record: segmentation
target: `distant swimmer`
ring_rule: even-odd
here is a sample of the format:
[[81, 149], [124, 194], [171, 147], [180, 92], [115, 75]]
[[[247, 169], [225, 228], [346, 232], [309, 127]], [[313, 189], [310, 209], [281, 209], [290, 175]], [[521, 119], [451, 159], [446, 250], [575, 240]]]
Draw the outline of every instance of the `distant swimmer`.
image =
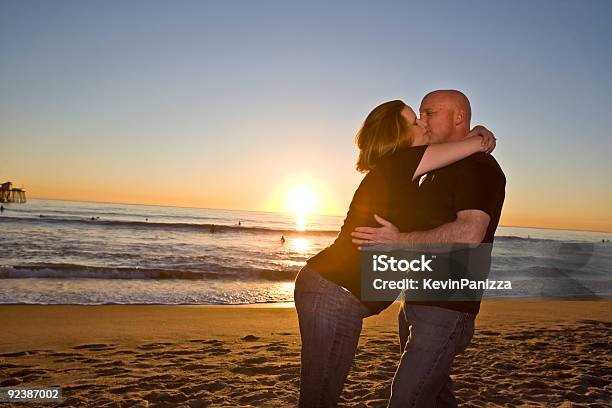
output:
[[3, 212], [4, 210], [4, 208], [2, 204], [0, 207], [0, 212]]
[[280, 242], [283, 244], [287, 241], [286, 240], [284, 236], [281, 236]]
[[238, 226], [241, 226], [241, 221], [238, 221]]
[[96, 219], [92, 216], [91, 219], [93, 221]]
[[43, 215], [41, 214], [38, 216], [41, 218], [43, 218]]
[[210, 228], [210, 232], [213, 233], [215, 233], [216, 228], [215, 224], [211, 224]]
[[148, 222], [148, 218], [146, 218], [145, 221]]

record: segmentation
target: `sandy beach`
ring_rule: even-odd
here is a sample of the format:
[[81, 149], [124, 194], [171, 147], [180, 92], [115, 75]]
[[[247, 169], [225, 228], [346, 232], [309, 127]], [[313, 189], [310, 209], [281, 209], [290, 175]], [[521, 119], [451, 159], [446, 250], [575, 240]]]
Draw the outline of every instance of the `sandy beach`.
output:
[[[295, 309], [289, 305], [270, 307], [119, 305], [78, 306], [0, 305], [3, 330], [0, 336], [0, 386], [62, 386], [64, 403], [41, 404], [37, 406], [158, 407], [291, 407], [296, 405], [299, 381], [300, 338]], [[607, 406], [612, 397], [612, 301], [511, 301], [483, 301], [474, 339], [466, 354], [458, 357], [453, 368], [457, 396], [461, 406], [489, 407], [494, 406]], [[355, 363], [347, 381], [340, 404], [344, 407], [385, 407], [399, 352], [396, 328], [397, 304], [378, 316], [366, 319]]]

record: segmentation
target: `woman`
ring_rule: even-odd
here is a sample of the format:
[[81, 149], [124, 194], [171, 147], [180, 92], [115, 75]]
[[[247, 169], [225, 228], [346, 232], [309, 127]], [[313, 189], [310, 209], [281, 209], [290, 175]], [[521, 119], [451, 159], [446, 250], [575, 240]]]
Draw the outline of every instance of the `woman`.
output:
[[299, 407], [327, 407], [336, 405], [355, 354], [363, 318], [379, 313], [393, 302], [366, 302], [360, 300], [360, 257], [358, 249], [351, 241], [351, 231], [358, 226], [377, 226], [374, 213], [390, 221], [402, 231], [412, 231], [414, 214], [411, 209], [418, 186], [417, 178], [432, 170], [446, 166], [477, 152], [490, 152], [496, 144], [493, 137], [471, 136], [459, 142], [427, 146], [428, 138], [425, 130], [413, 110], [400, 100], [385, 103], [375, 108], [367, 117], [357, 134], [356, 141], [359, 151], [357, 170], [366, 174], [355, 193], [340, 233], [333, 244], [308, 260], [296, 278], [294, 297], [299, 320], [302, 343], [300, 396]]

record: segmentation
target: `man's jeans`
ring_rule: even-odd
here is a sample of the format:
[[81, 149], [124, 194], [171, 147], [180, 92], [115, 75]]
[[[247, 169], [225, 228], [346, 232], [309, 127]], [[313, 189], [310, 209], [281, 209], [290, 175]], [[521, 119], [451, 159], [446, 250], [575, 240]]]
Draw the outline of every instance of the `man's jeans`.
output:
[[465, 350], [473, 336], [475, 315], [467, 313], [431, 306], [407, 304], [402, 300], [399, 316], [399, 330], [401, 358], [393, 380], [391, 397], [388, 406], [390, 408], [399, 408], [416, 407], [420, 408], [435, 407], [456, 407], [457, 403], [453, 394], [453, 385], [450, 375], [451, 368], [454, 357]]
[[340, 286], [321, 277], [317, 271], [306, 265], [296, 276], [294, 296], [295, 304], [298, 315], [302, 344], [299, 407], [334, 407], [337, 403], [356, 352], [359, 337], [362, 327], [362, 319], [369, 315], [369, 311], [352, 293]]

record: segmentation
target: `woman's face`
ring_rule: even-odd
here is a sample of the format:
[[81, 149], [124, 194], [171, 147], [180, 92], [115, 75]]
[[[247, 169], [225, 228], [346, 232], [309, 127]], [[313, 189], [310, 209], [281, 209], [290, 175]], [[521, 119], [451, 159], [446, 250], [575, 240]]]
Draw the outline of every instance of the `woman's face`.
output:
[[412, 145], [415, 146], [428, 144], [429, 141], [427, 135], [426, 129], [423, 123], [418, 119], [416, 114], [410, 106], [405, 106], [401, 113], [406, 120], [413, 128], [413, 141]]

